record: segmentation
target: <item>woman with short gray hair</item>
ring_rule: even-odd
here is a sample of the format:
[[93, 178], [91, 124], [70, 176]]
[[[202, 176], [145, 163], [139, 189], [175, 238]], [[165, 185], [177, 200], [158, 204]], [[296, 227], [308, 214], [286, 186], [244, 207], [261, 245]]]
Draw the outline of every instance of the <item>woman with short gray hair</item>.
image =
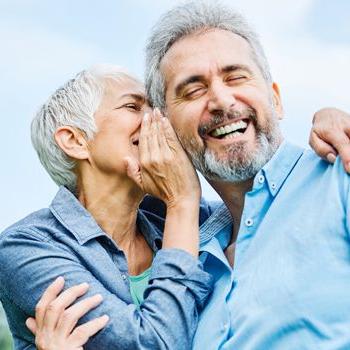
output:
[[[0, 237], [0, 295], [14, 339], [16, 349], [35, 349], [34, 341], [39, 349], [93, 349], [190, 349], [200, 312], [212, 286], [212, 277], [202, 270], [202, 264], [198, 261], [199, 237], [198, 231], [200, 188], [196, 172], [179, 143], [169, 123], [158, 111], [152, 112], [145, 97], [143, 85], [118, 67], [100, 66], [80, 73], [52, 95], [39, 111], [32, 123], [32, 140], [41, 162], [60, 189], [49, 208], [33, 213], [4, 231]], [[137, 209], [146, 192], [160, 198], [167, 206], [166, 220], [156, 225], [155, 218], [147, 212]], [[31, 316], [27, 321], [28, 328], [37, 335], [36, 340], [25, 326], [25, 320]]]

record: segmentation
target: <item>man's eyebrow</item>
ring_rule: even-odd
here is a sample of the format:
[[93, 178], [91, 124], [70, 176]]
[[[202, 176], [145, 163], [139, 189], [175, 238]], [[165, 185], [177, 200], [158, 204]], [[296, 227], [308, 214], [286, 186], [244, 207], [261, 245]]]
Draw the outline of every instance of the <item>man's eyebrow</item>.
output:
[[201, 75], [194, 75], [185, 79], [176, 86], [175, 91], [175, 95], [178, 96], [179, 96], [184, 87], [189, 84], [198, 82], [202, 82], [204, 81], [204, 77]]
[[139, 102], [143, 102], [142, 103], [146, 102], [146, 99], [144, 95], [143, 94], [127, 93], [121, 96], [121, 98], [130, 97], [134, 99]]
[[[176, 96], [179, 96], [184, 87], [189, 84], [199, 82], [203, 82], [205, 79], [205, 77], [201, 75], [194, 75], [187, 78], [181, 82], [176, 86], [175, 91]], [[239, 64], [235, 64], [237, 65], [230, 65], [226, 66], [221, 69], [220, 68], [221, 73], [227, 73], [236, 71], [241, 70], [247, 71], [249, 74], [253, 74], [252, 70], [247, 66], [245, 65]]]
[[246, 65], [238, 64], [234, 64], [236, 65], [229, 65], [222, 68], [221, 71], [223, 73], [228, 73], [236, 71], [241, 70], [247, 71], [248, 73], [253, 74], [252, 70]]

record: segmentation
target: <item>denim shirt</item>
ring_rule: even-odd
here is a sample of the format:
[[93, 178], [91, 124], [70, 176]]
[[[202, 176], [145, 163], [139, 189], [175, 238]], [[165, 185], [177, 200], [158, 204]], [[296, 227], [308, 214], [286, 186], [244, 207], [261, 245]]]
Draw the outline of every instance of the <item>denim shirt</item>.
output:
[[[84, 349], [191, 349], [193, 337], [197, 326], [199, 314], [212, 288], [212, 277], [208, 272], [204, 272], [200, 261], [184, 251], [177, 249], [161, 249], [162, 232], [155, 226], [162, 227], [164, 210], [151, 201], [145, 202], [148, 211], [138, 210], [137, 225], [155, 254], [149, 286], [145, 292], [145, 299], [138, 310], [133, 303], [129, 289], [127, 261], [124, 254], [112, 240], [101, 229], [90, 214], [68, 190], [61, 187], [49, 208], [35, 212], [4, 231], [0, 236], [0, 295], [14, 339], [15, 349], [35, 349], [34, 338], [25, 325], [25, 321], [28, 316], [34, 316], [36, 304], [46, 288], [57, 276], [65, 277], [65, 288], [84, 282], [89, 283], [90, 287], [86, 297], [100, 293], [103, 297], [103, 303], [83, 317], [79, 323], [84, 323], [105, 313], [111, 318], [106, 327], [90, 339]], [[201, 220], [211, 213], [208, 207], [202, 207]]]

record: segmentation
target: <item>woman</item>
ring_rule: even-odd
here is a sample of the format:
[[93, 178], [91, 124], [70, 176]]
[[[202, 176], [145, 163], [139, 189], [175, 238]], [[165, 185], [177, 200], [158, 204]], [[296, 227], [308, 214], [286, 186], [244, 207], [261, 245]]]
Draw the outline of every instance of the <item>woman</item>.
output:
[[[212, 277], [203, 271], [198, 260], [198, 224], [200, 188], [197, 176], [167, 120], [157, 111], [152, 113], [146, 102], [142, 84], [118, 68], [101, 66], [82, 72], [55, 92], [37, 114], [32, 124], [32, 140], [41, 162], [55, 182], [61, 186], [49, 209], [44, 209], [31, 215], [5, 230], [0, 239], [0, 294], [14, 338], [16, 350], [34, 348], [34, 338], [22, 325], [29, 316], [33, 316], [36, 303], [47, 286], [55, 279], [35, 309], [38, 328], [45, 319], [45, 327], [62, 325], [65, 334], [73, 343], [54, 344], [59, 348], [81, 348], [85, 344], [85, 349], [190, 349], [199, 313], [212, 287]], [[138, 207], [146, 192], [163, 200], [168, 208], [163, 235]], [[38, 338], [39, 346], [46, 348], [52, 339]], [[27, 325], [35, 333], [35, 324], [30, 320]], [[69, 288], [56, 299], [64, 284]], [[84, 295], [83, 299], [69, 308], [75, 299]], [[82, 327], [74, 328], [80, 316]], [[87, 338], [102, 329], [93, 338]]]

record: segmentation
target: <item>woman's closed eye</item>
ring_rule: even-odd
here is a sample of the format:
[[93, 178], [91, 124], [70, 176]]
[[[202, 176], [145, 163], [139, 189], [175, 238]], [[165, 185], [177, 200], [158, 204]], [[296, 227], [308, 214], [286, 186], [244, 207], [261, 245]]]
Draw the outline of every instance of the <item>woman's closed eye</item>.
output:
[[142, 105], [135, 103], [128, 103], [123, 106], [126, 108], [127, 108], [131, 110], [140, 111], [142, 109]]

